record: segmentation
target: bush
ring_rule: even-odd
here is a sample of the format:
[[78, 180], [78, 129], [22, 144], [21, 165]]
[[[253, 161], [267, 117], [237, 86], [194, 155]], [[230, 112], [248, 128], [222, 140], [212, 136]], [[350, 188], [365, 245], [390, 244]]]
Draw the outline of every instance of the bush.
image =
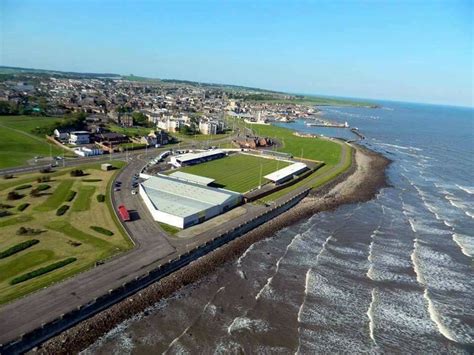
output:
[[41, 191], [43, 191], [49, 189], [51, 186], [47, 184], [41, 184], [37, 186], [36, 189], [36, 190]]
[[42, 177], [38, 177], [37, 180], [38, 183], [47, 182], [48, 182], [52, 179], [48, 176], [40, 176]]
[[19, 228], [16, 233], [18, 235], [36, 235], [42, 233], [43, 231], [39, 229], [35, 229], [27, 227], [23, 227], [23, 226]]
[[19, 190], [26, 189], [32, 187], [32, 185], [28, 184], [24, 184], [26, 185], [21, 185], [14, 188], [14, 190]]
[[49, 167], [47, 167], [40, 169], [39, 172], [42, 173], [51, 173], [52, 171], [53, 170]]
[[9, 192], [7, 196], [7, 200], [16, 200], [20, 199], [24, 197], [24, 195], [22, 195], [14, 191], [10, 191], [12, 192]]
[[112, 236], [114, 233], [111, 231], [101, 227], [97, 226], [90, 226], [91, 229], [97, 232], [108, 236]]
[[8, 179], [12, 179], [14, 176], [11, 174], [7, 174], [2, 177], [7, 180]]
[[69, 206], [67, 205], [62, 205], [61, 208], [60, 206], [56, 212], [56, 214], [57, 216], [61, 216], [65, 214], [69, 208]]
[[85, 175], [84, 171], [79, 169], [75, 169], [70, 171], [70, 176], [74, 177], [78, 177], [83, 176]]
[[70, 191], [69, 192], [66, 198], [66, 201], [69, 202], [73, 200], [77, 193], [77, 192], [72, 190]]
[[0, 217], [4, 217], [12, 215], [12, 213], [6, 210], [0, 210]]
[[42, 275], [47, 273], [65, 266], [77, 260], [77, 258], [72, 257], [49, 265], [32, 271], [28, 273], [19, 276], [11, 280], [9, 284], [14, 285], [28, 280]]
[[98, 202], [101, 203], [105, 201], [105, 195], [103, 194], [98, 194], [96, 197]]
[[102, 179], [82, 179], [83, 182], [98, 182], [102, 181]]
[[15, 207], [12, 205], [0, 203], [0, 209], [9, 209]]
[[27, 203], [22, 203], [24, 204], [19, 205], [17, 208], [18, 211], [23, 211], [31, 204]]
[[0, 252], [0, 259], [2, 259], [17, 253], [39, 243], [39, 240], [35, 239], [31, 239], [33, 240], [28, 240], [21, 243], [15, 245], [9, 248], [4, 251]]

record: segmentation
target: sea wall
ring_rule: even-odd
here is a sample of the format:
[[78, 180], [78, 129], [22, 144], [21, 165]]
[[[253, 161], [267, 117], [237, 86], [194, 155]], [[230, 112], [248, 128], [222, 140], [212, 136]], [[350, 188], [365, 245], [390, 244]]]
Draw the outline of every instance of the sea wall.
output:
[[309, 193], [309, 189], [300, 189], [296, 191], [284, 201], [250, 220], [245, 223], [227, 231], [222, 234], [167, 263], [159, 266], [151, 271], [129, 282], [123, 284], [118, 288], [109, 290], [107, 294], [95, 299], [52, 321], [29, 333], [23, 335], [18, 339], [12, 342], [0, 346], [0, 354], [21, 353], [26, 351], [99, 312], [117, 303], [134, 294], [144, 288], [168, 276], [194, 261], [259, 226], [271, 220], [282, 213], [288, 210], [302, 200]]

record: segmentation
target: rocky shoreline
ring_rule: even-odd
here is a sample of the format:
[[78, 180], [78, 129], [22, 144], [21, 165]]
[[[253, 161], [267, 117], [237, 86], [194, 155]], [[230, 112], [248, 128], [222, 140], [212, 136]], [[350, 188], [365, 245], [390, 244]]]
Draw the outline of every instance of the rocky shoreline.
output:
[[226, 262], [230, 262], [237, 258], [253, 243], [273, 235], [279, 230], [321, 211], [332, 210], [343, 204], [362, 202], [372, 199], [380, 189], [387, 186], [386, 175], [386, 168], [390, 164], [390, 160], [379, 154], [360, 146], [355, 146], [353, 163], [350, 169], [329, 183], [313, 192], [293, 208], [267, 223], [260, 226], [231, 242], [182, 268], [178, 271], [104, 311], [82, 322], [44, 343], [33, 351], [42, 354], [58, 354], [75, 353], [85, 349], [106, 333], [122, 322], [145, 310], [165, 297], [169, 296], [184, 286], [194, 282], [211, 273]]

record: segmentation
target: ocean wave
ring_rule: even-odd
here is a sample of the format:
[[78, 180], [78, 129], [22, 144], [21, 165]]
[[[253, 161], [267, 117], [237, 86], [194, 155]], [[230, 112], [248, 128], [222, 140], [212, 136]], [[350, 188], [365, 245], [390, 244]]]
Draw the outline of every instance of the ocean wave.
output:
[[367, 314], [369, 321], [369, 335], [371, 339], [375, 346], [377, 344], [376, 341], [374, 334], [375, 325], [374, 314], [374, 310], [376, 299], [376, 291], [374, 287], [371, 292], [371, 301], [368, 309]]
[[452, 236], [453, 241], [458, 245], [462, 253], [467, 256], [472, 258], [474, 254], [474, 238], [468, 236], [455, 233], [453, 233]]
[[438, 330], [443, 336], [452, 341], [456, 341], [454, 335], [451, 330], [444, 325], [442, 321], [441, 317], [433, 303], [429, 295], [429, 292], [427, 288], [425, 288], [423, 296], [427, 302], [428, 306], [428, 311], [432, 320], [436, 325], [438, 329]]
[[458, 184], [455, 185], [461, 190], [471, 195], [474, 194], [474, 187], [470, 186], [468, 187], [466, 186], [462, 186]]
[[398, 149], [405, 150], [423, 151], [423, 149], [417, 147], [409, 146], [404, 146], [392, 144], [386, 143], [380, 143], [378, 144], [384, 146]]
[[262, 320], [256, 319], [251, 319], [247, 317], [236, 317], [233, 321], [229, 326], [227, 330], [228, 335], [232, 335], [232, 333], [243, 330], [249, 330], [253, 332], [265, 332], [270, 328], [268, 323]]

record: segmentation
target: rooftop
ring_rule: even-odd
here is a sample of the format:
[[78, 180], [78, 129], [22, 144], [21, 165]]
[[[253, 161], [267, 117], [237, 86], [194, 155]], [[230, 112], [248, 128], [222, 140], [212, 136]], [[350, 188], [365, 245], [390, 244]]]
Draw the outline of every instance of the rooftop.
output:
[[225, 154], [224, 151], [217, 149], [213, 150], [205, 151], [204, 152], [190, 153], [182, 154], [175, 157], [175, 158], [181, 162], [184, 162], [192, 160], [197, 159], [203, 158], [219, 154]]
[[160, 211], [184, 218], [188, 216], [193, 215], [217, 205], [223, 204], [230, 199], [240, 195], [240, 194], [231, 191], [209, 187], [193, 182], [180, 180], [172, 177], [161, 175], [151, 177], [141, 184], [156, 209]]
[[208, 185], [215, 181], [215, 179], [213, 179], [193, 174], [186, 173], [184, 172], [178, 171], [168, 175], [170, 176], [177, 179], [196, 183], [202, 185]]
[[269, 174], [264, 176], [264, 178], [265, 178], [272, 181], [278, 181], [294, 174], [299, 172], [304, 169], [308, 167], [305, 163], [298, 162], [285, 167], [281, 169]]

